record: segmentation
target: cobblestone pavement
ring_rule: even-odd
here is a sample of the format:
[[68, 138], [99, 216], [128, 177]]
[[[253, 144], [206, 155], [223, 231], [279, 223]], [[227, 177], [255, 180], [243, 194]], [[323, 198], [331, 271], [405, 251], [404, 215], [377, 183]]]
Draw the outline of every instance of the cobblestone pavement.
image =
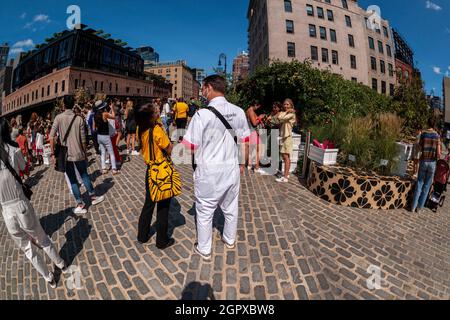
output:
[[[207, 263], [191, 252], [196, 238], [193, 202], [192, 171], [188, 165], [178, 167], [184, 181], [184, 193], [174, 201], [170, 213], [171, 231], [177, 242], [175, 246], [163, 252], [156, 250], [154, 236], [149, 244], [140, 245], [136, 242], [137, 222], [144, 199], [144, 182], [145, 168], [139, 156], [126, 163], [120, 176], [101, 176], [97, 162], [92, 158], [90, 169], [97, 191], [106, 195], [106, 201], [99, 206], [90, 208], [89, 214], [78, 220], [70, 214], [74, 203], [62, 175], [42, 167], [30, 181], [35, 185], [33, 203], [46, 231], [57, 244], [62, 256], [81, 270], [82, 278], [79, 289], [69, 290], [71, 281], [66, 274], [61, 276], [58, 289], [52, 290], [37, 273], [14, 245], [7, 233], [4, 223], [0, 220], [0, 299], [285, 299], [450, 299], [450, 199], [438, 215], [428, 211], [419, 216], [403, 210], [385, 212], [338, 207], [317, 199], [299, 182], [293, 180], [287, 185], [276, 184], [273, 178], [246, 174], [242, 180], [238, 242], [235, 250], [225, 249], [216, 230], [212, 263]], [[381, 269], [381, 288], [369, 291], [366, 281], [374, 274], [368, 273], [370, 266]], [[219, 231], [224, 221], [218, 214], [215, 225]]]

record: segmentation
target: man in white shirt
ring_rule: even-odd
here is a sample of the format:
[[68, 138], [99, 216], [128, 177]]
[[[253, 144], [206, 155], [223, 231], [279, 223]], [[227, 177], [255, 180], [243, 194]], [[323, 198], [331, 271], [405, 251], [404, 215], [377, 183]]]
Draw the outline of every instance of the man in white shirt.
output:
[[164, 102], [161, 112], [161, 119], [165, 129], [168, 134], [169, 134], [170, 119], [172, 111], [170, 105], [167, 100]]
[[238, 145], [233, 136], [235, 134], [237, 141], [247, 143], [250, 136], [250, 132], [244, 111], [240, 108], [230, 103], [225, 98], [226, 80], [216, 74], [205, 79], [202, 91], [204, 96], [209, 102], [209, 107], [215, 108], [226, 120], [232, 128], [234, 133], [228, 131], [223, 123], [215, 113], [207, 108], [198, 111], [192, 119], [183, 140], [183, 144], [195, 151], [195, 162], [197, 166], [194, 176], [197, 218], [198, 244], [194, 246], [194, 251], [207, 261], [211, 260], [213, 219], [216, 209], [220, 206], [225, 218], [225, 223], [222, 241], [230, 249], [235, 248], [238, 218], [238, 202], [240, 190], [240, 176], [244, 169], [244, 163], [240, 164]]

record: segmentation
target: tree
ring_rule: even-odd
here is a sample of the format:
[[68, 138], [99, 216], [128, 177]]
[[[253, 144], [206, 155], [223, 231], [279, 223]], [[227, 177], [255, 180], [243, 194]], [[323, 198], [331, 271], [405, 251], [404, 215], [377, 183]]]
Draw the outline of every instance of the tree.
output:
[[392, 103], [392, 109], [401, 117], [405, 120], [404, 131], [405, 135], [415, 135], [415, 131], [422, 128], [426, 125], [428, 117], [430, 116], [430, 108], [429, 108], [423, 83], [418, 75], [413, 75], [410, 84], [404, 82], [396, 89]]

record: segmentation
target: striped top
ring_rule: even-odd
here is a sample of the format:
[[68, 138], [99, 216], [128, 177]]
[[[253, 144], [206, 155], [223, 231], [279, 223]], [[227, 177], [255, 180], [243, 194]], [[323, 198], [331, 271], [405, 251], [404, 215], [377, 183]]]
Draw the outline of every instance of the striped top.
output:
[[438, 146], [440, 142], [440, 137], [438, 133], [437, 133], [433, 130], [426, 130], [421, 136], [420, 142], [420, 146], [422, 151], [422, 154], [421, 161], [430, 162], [434, 162], [438, 160]]

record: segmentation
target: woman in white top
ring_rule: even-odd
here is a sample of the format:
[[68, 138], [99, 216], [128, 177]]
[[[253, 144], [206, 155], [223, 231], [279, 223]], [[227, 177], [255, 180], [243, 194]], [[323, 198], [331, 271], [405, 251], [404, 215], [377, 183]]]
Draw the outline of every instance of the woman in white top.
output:
[[170, 105], [167, 100], [165, 102], [162, 107], [161, 114], [161, 120], [167, 133], [168, 135], [169, 133], [169, 128], [171, 111]]
[[46, 264], [35, 243], [39, 244], [53, 263], [65, 273], [67, 269], [65, 261], [59, 255], [54, 245], [43, 229], [37, 216], [30, 202], [23, 193], [22, 185], [15, 177], [6, 164], [9, 164], [13, 170], [17, 173], [25, 168], [25, 162], [21, 151], [15, 143], [11, 139], [9, 125], [5, 119], [0, 119], [0, 204], [3, 217], [6, 227], [12, 238], [39, 273], [49, 284], [52, 288], [56, 288], [57, 284], [53, 272], [49, 271]]

